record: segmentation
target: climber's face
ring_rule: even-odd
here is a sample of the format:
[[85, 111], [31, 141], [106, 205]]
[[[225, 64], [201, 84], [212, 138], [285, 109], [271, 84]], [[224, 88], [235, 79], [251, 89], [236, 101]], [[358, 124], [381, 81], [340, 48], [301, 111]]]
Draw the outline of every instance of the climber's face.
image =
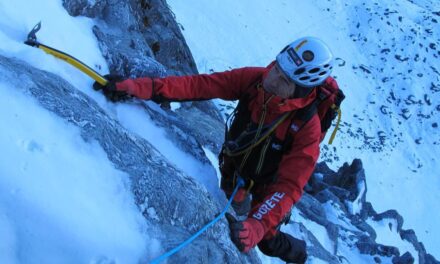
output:
[[282, 71], [276, 63], [271, 69], [263, 81], [263, 85], [264, 89], [268, 92], [286, 99], [293, 97], [296, 87], [295, 83], [290, 80]]

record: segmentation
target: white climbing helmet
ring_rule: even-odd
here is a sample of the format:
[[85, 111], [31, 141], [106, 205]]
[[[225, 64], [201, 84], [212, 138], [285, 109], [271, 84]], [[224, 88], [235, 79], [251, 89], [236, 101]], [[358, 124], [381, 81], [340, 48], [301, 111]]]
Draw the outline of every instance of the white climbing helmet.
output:
[[300, 86], [307, 87], [314, 87], [322, 84], [331, 73], [334, 64], [333, 55], [328, 46], [320, 39], [313, 37], [304, 37], [293, 42], [287, 46], [277, 55], [276, 60], [279, 67], [292, 81]]

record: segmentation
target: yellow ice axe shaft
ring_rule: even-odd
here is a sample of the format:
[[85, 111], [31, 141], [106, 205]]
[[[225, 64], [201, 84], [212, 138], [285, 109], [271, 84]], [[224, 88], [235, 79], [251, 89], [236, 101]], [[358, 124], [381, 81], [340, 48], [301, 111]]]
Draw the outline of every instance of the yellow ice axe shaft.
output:
[[86, 74], [99, 83], [104, 86], [108, 83], [108, 81], [98, 73], [82, 62], [74, 57], [70, 55], [50, 47], [42, 44], [37, 44], [36, 47], [57, 58], [65, 61], [78, 69]]
[[108, 83], [108, 80], [106, 79], [97, 72], [88, 66], [84, 63], [72, 56], [68, 54], [53, 48], [40, 43], [36, 39], [35, 33], [41, 28], [41, 22], [35, 26], [29, 34], [26, 42], [24, 43], [30, 46], [38, 48], [53, 56], [57, 58], [65, 61], [75, 67], [89, 76], [100, 84], [104, 86]]

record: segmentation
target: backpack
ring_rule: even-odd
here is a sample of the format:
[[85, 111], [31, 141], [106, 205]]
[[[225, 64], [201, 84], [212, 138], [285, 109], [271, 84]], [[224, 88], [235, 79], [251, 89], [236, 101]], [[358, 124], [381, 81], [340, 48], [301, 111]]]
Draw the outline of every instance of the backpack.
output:
[[[337, 83], [333, 78], [328, 77], [323, 84], [317, 87], [317, 97], [315, 101], [309, 105], [299, 111], [299, 113], [293, 118], [299, 120], [302, 124], [298, 126], [300, 128], [306, 124], [314, 115], [316, 113], [318, 114], [321, 124], [321, 136], [320, 141], [322, 142], [325, 137], [328, 130], [331, 126], [332, 122], [337, 118], [336, 126], [332, 133], [328, 143], [332, 144], [339, 126], [342, 112], [341, 111], [340, 106], [345, 97], [344, 93], [339, 87]], [[294, 120], [293, 123], [299, 122]]]

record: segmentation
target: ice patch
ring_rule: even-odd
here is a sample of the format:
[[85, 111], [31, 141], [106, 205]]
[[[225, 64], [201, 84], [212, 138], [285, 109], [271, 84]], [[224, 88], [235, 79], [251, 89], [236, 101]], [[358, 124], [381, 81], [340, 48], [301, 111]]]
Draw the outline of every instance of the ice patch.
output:
[[358, 183], [357, 188], [358, 193], [359, 193], [355, 200], [353, 202], [347, 201], [345, 201], [345, 203], [348, 208], [349, 213], [353, 215], [360, 214], [360, 213], [362, 209], [362, 198], [366, 191], [366, 186], [365, 181], [362, 181]]

